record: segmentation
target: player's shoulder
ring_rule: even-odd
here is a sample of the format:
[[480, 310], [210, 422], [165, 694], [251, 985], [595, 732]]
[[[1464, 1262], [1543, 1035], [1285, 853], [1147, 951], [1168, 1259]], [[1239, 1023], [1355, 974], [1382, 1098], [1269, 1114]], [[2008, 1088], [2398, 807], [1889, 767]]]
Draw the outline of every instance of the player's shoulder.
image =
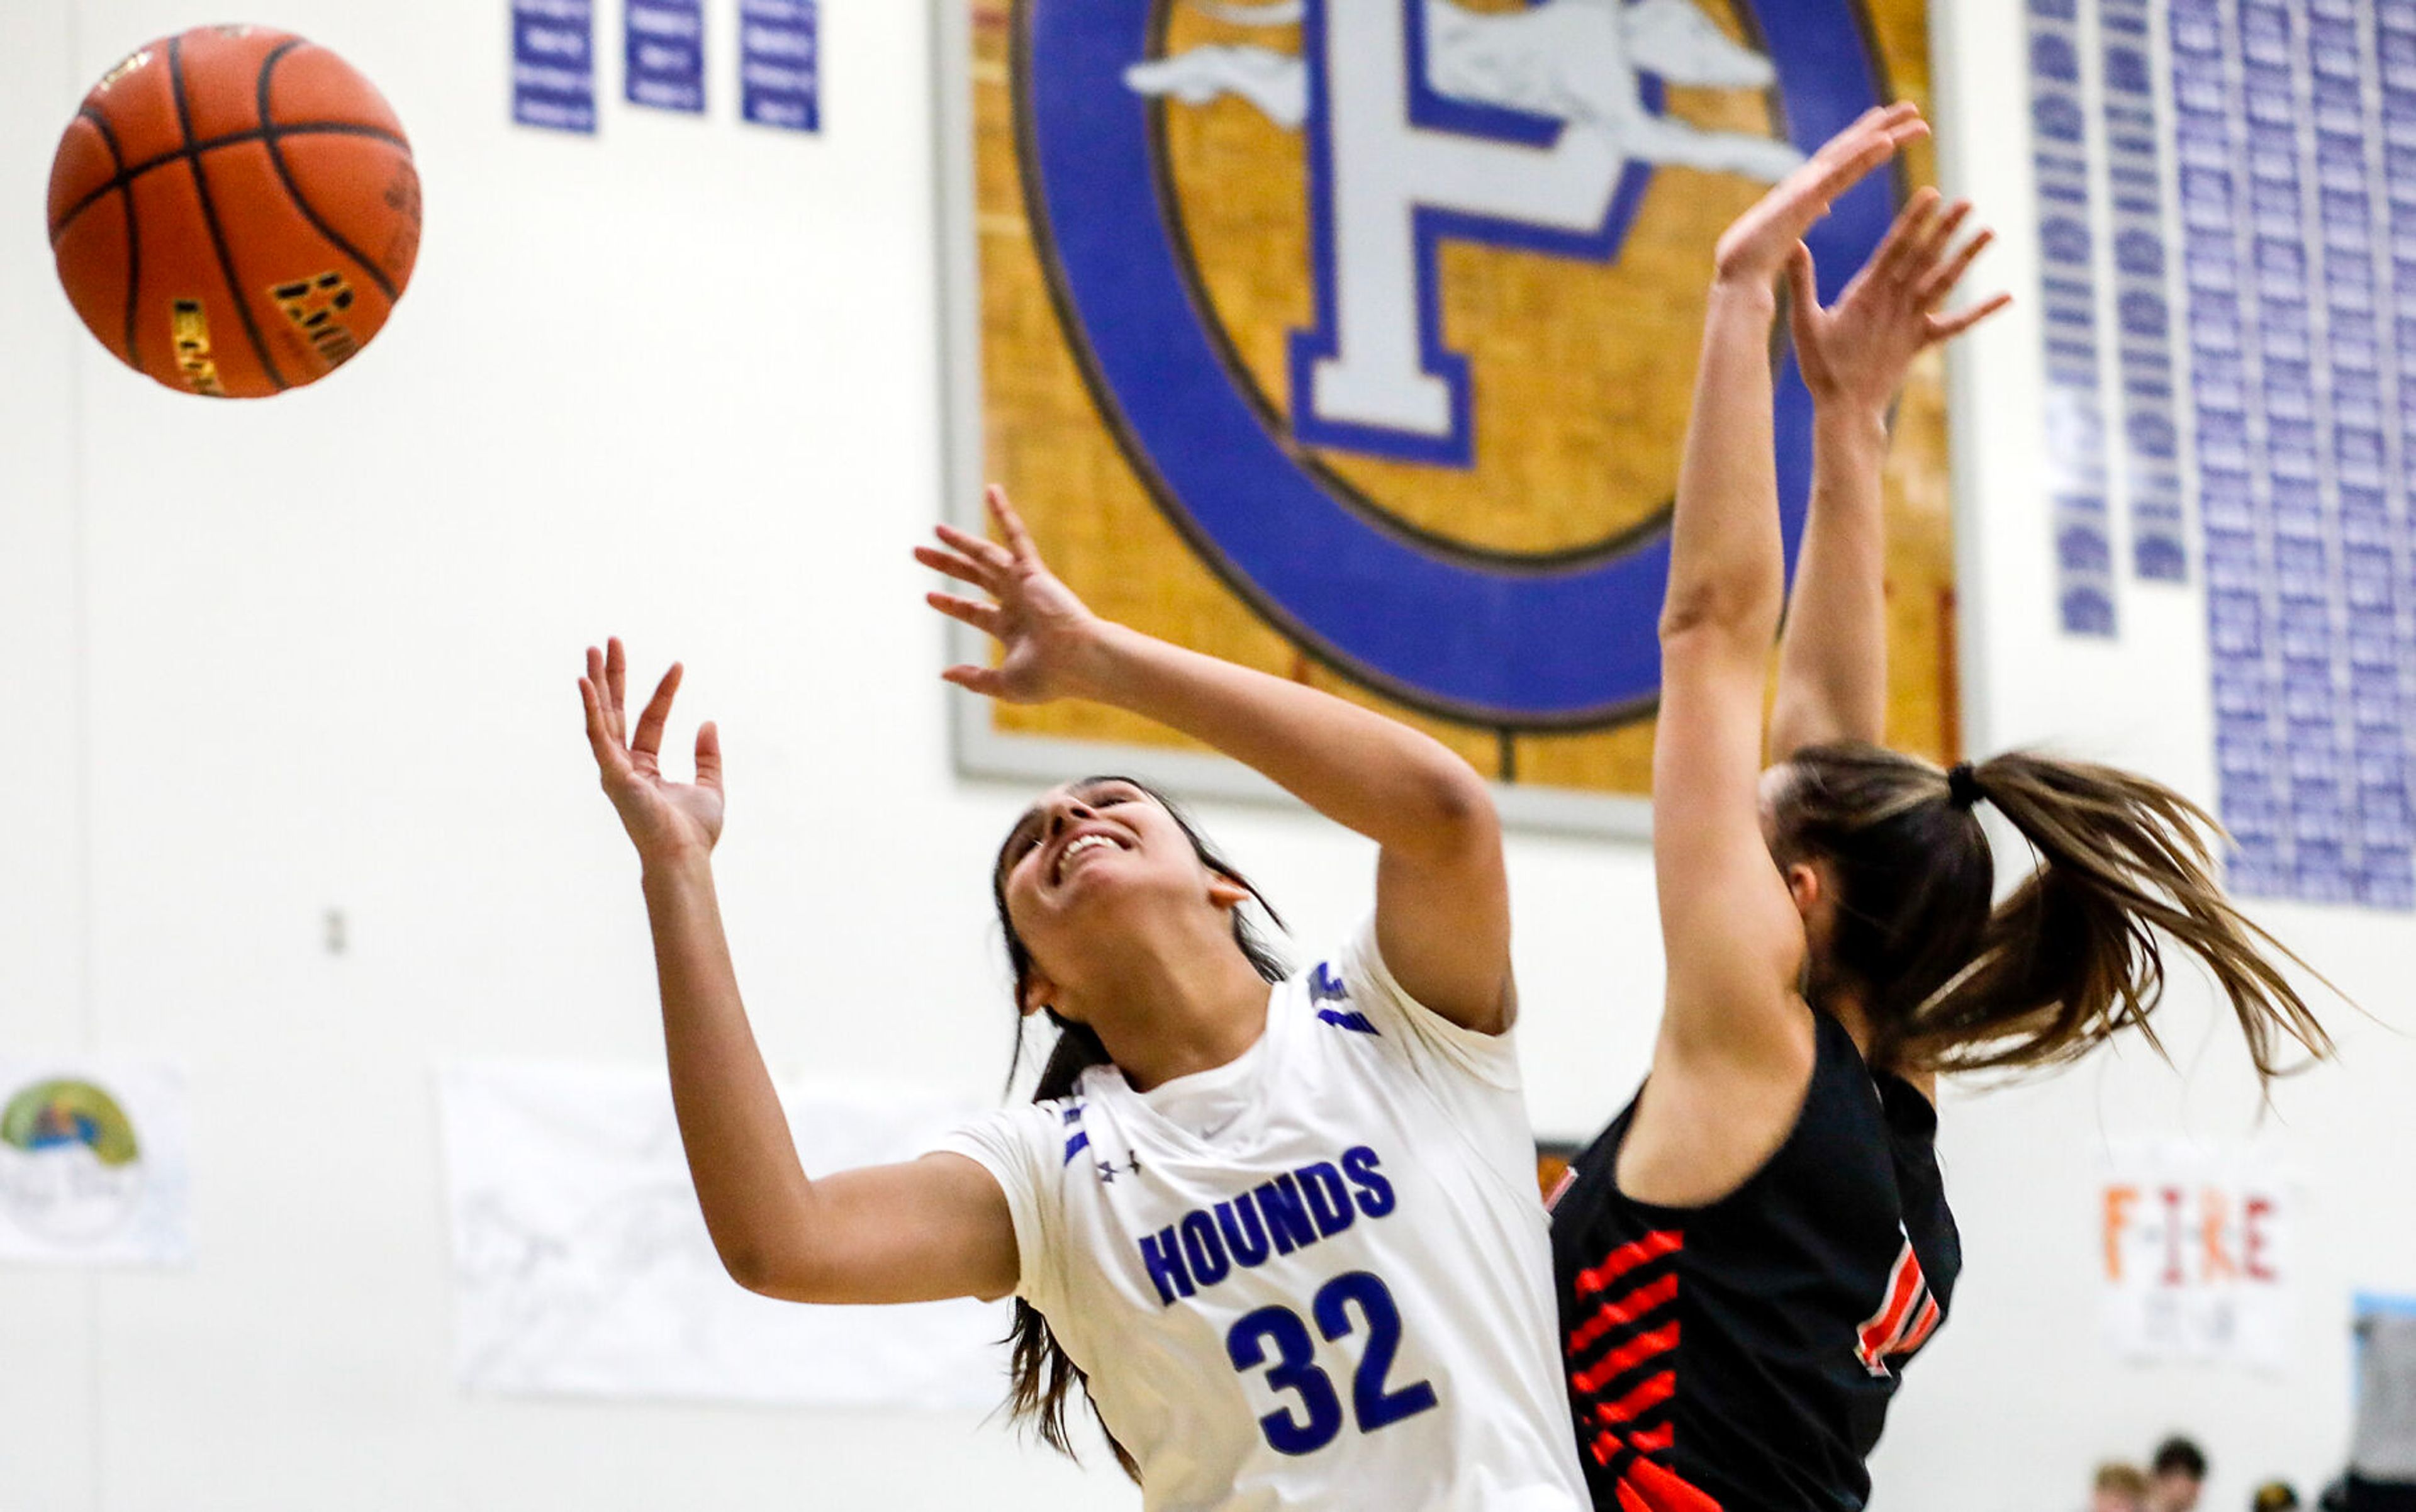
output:
[[960, 1128], [958, 1137], [1004, 1156], [1018, 1155], [1031, 1161], [1035, 1170], [1053, 1163], [1040, 1158], [1055, 1150], [1061, 1142], [1080, 1132], [1086, 1103], [1078, 1094], [1060, 1097], [1005, 1104], [981, 1114]]
[[1285, 984], [1296, 1013], [1315, 1026], [1370, 1040], [1382, 1040], [1386, 1036], [1380, 1021], [1384, 1004], [1358, 960], [1355, 940], [1347, 940], [1316, 957], [1310, 964]]

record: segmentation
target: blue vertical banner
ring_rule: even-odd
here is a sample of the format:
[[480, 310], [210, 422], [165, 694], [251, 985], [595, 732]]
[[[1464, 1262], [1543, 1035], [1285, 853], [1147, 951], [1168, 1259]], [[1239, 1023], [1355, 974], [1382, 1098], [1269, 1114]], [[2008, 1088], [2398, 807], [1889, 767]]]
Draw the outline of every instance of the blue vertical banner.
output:
[[2416, 868], [2408, 789], [2416, 739], [2416, 562], [2407, 463], [2416, 450], [2416, 0], [2167, 0], [2190, 398], [2200, 499], [2221, 812], [2234, 840], [2230, 883], [2241, 894], [2401, 909], [2416, 907]]
[[512, 0], [513, 118], [519, 125], [593, 134], [596, 124], [592, 0]]
[[747, 122], [799, 131], [819, 131], [821, 126], [817, 0], [740, 0], [742, 113]]
[[2169, 14], [2176, 173], [2182, 233], [2182, 265], [2205, 568], [2221, 816], [2234, 838], [2231, 884], [2244, 892], [2273, 894], [2287, 875], [2288, 786], [2279, 714], [2281, 682], [2267, 590], [2273, 575], [2269, 491], [2251, 456], [2251, 312], [2256, 301], [2241, 229], [2246, 218], [2244, 127], [2238, 106], [2236, 36], [2220, 0], [2171, 0]]
[[2122, 474], [2130, 523], [2133, 570], [2141, 579], [2182, 582], [2188, 575], [2179, 437], [2175, 416], [2173, 331], [2167, 291], [2164, 176], [2160, 164], [2149, 0], [2100, 0], [2101, 106], [2108, 174]]
[[2368, 6], [2362, 0], [2310, 0], [2305, 51], [2312, 129], [2311, 237], [2321, 266], [2315, 292], [2324, 352], [2322, 448], [2333, 505], [2328, 538], [2336, 624], [2333, 678], [2348, 830], [2344, 837], [2345, 883], [2359, 902], [2397, 908], [2416, 904], [2416, 858], [2411, 858], [2405, 722], [2394, 663], [2402, 652], [2403, 593], [2391, 496], [2398, 470], [2384, 366], [2394, 346], [2384, 325], [2390, 273], [2379, 130], [2379, 66]]
[[702, 0], [625, 0], [625, 94], [631, 103], [651, 108], [701, 114], [705, 106]]
[[2269, 604], [2278, 632], [2285, 763], [2289, 812], [2288, 895], [2314, 901], [2346, 901], [2349, 892], [2349, 807], [2338, 735], [2339, 691], [2333, 674], [2338, 646], [2334, 498], [2328, 496], [2324, 450], [2326, 367], [2313, 293], [2318, 265], [2307, 219], [2302, 132], [2309, 106], [2303, 73], [2307, 0], [2238, 0], [2236, 17], [2248, 215], [2243, 228], [2257, 295], [2252, 326], [2262, 425], [2254, 463], [2269, 486], [2273, 560]]
[[2383, 284], [2376, 300], [2377, 386], [2383, 451], [2382, 488], [2345, 504], [2345, 531], [2357, 553], [2350, 567], [2350, 666], [2357, 721], [2362, 817], [2367, 829], [2367, 902], [2416, 908], [2416, 483], [2408, 474], [2416, 462], [2416, 0], [2376, 0], [2370, 7], [2348, 0], [2360, 29], [2360, 78], [2366, 116], [2375, 268]]
[[2089, 171], [2094, 126], [2085, 101], [2079, 0], [2031, 0], [2027, 8], [2031, 110], [2041, 242], [2047, 446], [2060, 623], [2066, 634], [2112, 636], [2117, 628], [2098, 325], [2098, 285]]

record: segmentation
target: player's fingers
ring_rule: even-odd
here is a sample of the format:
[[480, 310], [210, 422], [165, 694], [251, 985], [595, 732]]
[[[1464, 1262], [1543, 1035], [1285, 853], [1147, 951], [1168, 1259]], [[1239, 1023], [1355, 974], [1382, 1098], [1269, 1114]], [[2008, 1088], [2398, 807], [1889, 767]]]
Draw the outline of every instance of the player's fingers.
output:
[[992, 636], [1003, 638], [1003, 612], [996, 606], [941, 592], [930, 592], [926, 595], [927, 604], [942, 613]]
[[974, 535], [944, 523], [935, 526], [935, 534], [944, 542], [972, 562], [989, 570], [995, 577], [1004, 576], [1014, 565], [1013, 557], [1004, 547], [983, 537]]
[[1949, 340], [2009, 306], [2014, 298], [2010, 293], [2001, 293], [1978, 306], [1948, 317], [1927, 316], [1927, 334], [1929, 341], [1938, 342]]
[[600, 715], [606, 731], [614, 743], [622, 743], [625, 733], [621, 711], [610, 695], [606, 654], [601, 648], [590, 646], [587, 651], [585, 675], [596, 690]]
[[942, 679], [976, 693], [991, 697], [1002, 697], [1005, 689], [1004, 677], [996, 669], [957, 664], [941, 673]]
[[1019, 514], [1012, 506], [1003, 486], [993, 482], [986, 491], [986, 503], [991, 517], [998, 524], [1012, 557], [1019, 563], [1037, 563], [1038, 553], [1031, 537]]
[[1922, 241], [1915, 254], [1910, 259], [1911, 269], [1918, 272], [1934, 268], [1947, 254], [1956, 235], [1969, 217], [1972, 207], [1970, 202], [1962, 201], [1950, 207], [1940, 217]]
[[699, 727], [695, 743], [695, 778], [697, 784], [719, 792], [722, 787], [722, 755], [717, 723], [707, 720]]
[[1890, 130], [1901, 123], [1918, 117], [1918, 106], [1912, 101], [1904, 100], [1868, 108], [1847, 127], [1829, 139], [1820, 150], [1823, 156], [1835, 151], [1841, 154], [1854, 150], [1864, 138]]
[[1892, 136], [1878, 134], [1866, 138], [1852, 149], [1824, 163], [1815, 159], [1820, 170], [1815, 181], [1808, 188], [1808, 195], [1818, 205], [1816, 216], [1826, 214], [1832, 203], [1894, 156], [1897, 144]]
[[1806, 245], [1799, 240], [1790, 253], [1785, 269], [1790, 296], [1790, 322], [1800, 350], [1810, 334], [1813, 316], [1819, 311], [1816, 269], [1812, 253]]
[[642, 753], [649, 761], [657, 757], [674, 698], [684, 675], [682, 663], [674, 662], [668, 670], [642, 711], [629, 744], [633, 755]]
[[968, 584], [988, 588], [995, 579], [993, 574], [957, 555], [931, 548], [919, 546], [914, 549], [915, 559], [924, 566]]
[[1911, 263], [1910, 249], [1924, 244], [1940, 196], [1935, 189], [1925, 186], [1914, 194], [1896, 217], [1867, 265], [1867, 277], [1888, 279], [1903, 276], [1903, 268]]
[[608, 703], [618, 729], [625, 716], [627, 658], [625, 647], [618, 637], [609, 637], [605, 671], [605, 689], [608, 695]]
[[1915, 289], [1916, 297], [1923, 309], [1933, 309], [1948, 296], [1977, 258], [1994, 240], [1994, 230], [1984, 229], [1950, 260], [1933, 269]]
[[591, 678], [582, 676], [579, 683], [585, 718], [586, 733], [600, 772], [609, 778], [626, 765], [626, 751], [605, 718], [600, 691]]

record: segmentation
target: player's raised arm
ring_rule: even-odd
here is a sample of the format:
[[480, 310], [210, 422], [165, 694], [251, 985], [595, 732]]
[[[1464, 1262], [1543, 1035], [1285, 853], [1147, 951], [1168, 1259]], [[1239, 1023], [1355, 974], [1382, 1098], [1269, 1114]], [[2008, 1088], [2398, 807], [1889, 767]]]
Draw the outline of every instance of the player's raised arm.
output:
[[1793, 344], [1815, 407], [1814, 471], [1808, 512], [1782, 641], [1777, 688], [1770, 721], [1768, 755], [1782, 762], [1807, 747], [1847, 741], [1878, 744], [1883, 738], [1887, 696], [1883, 479], [1890, 410], [1914, 357], [1979, 323], [2011, 301], [2002, 294], [1952, 316], [1939, 313], [1963, 275], [1994, 235], [1986, 229], [1955, 250], [1955, 238], [1971, 212], [1968, 201], [1941, 209], [1936, 191], [1923, 189], [1908, 204], [1871, 259], [1828, 310], [1820, 307], [1810, 250], [1799, 246], [1789, 265]]
[[688, 1164], [711, 1237], [730, 1275], [750, 1290], [793, 1300], [840, 1303], [906, 1302], [1007, 1293], [1019, 1274], [1017, 1246], [1007, 1203], [997, 1183], [973, 1160], [949, 1153], [810, 1180], [805, 1172], [744, 1010], [718, 910], [710, 858], [724, 820], [722, 764], [717, 731], [709, 721], [697, 732], [693, 783], [671, 782], [659, 770], [659, 750], [683, 669], [672, 666], [630, 731], [624, 715], [626, 655], [616, 639], [602, 652], [591, 647], [580, 684], [589, 738], [605, 789], [638, 851], [656, 953], [673, 1102]]
[[943, 675], [970, 690], [1018, 703], [1077, 697], [1125, 708], [1195, 737], [1261, 772], [1324, 815], [1379, 842], [1378, 943], [1397, 979], [1417, 1000], [1461, 1025], [1493, 1033], [1508, 1027], [1508, 908], [1498, 821], [1489, 793], [1474, 770], [1441, 744], [1391, 719], [1315, 689], [1184, 649], [1097, 617], [1049, 571], [1003, 491], [992, 488], [988, 502], [1004, 544], [941, 525], [941, 547], [916, 548], [923, 564], [984, 592], [984, 599], [933, 592], [930, 605], [998, 640], [1004, 652], [996, 667], [956, 666]]
[[1806, 943], [1803, 925], [1761, 835], [1759, 809], [1764, 676], [1782, 606], [1784, 567], [1776, 493], [1768, 328], [1775, 314], [1774, 284], [1829, 204], [1925, 129], [1910, 104], [1868, 113], [1754, 206], [1721, 237], [1701, 358], [1674, 507], [1671, 566], [1661, 627], [1662, 694], [1653, 764], [1653, 854], [1668, 967], [1667, 998], [1654, 1074], [1684, 1066], [1789, 1070], [1804, 1052], [1800, 1014], [1790, 1012]]

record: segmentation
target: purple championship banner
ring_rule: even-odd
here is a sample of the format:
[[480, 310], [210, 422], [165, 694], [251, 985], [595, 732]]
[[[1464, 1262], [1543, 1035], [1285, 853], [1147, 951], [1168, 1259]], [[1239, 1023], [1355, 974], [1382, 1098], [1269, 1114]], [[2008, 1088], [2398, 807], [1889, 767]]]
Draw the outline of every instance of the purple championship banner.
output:
[[625, 18], [625, 94], [631, 103], [650, 108], [701, 114], [705, 106], [702, 0], [627, 0]]
[[513, 118], [518, 124], [550, 129], [593, 134], [596, 126], [592, 0], [512, 0], [513, 67]]
[[2120, 401], [2121, 471], [2130, 524], [2133, 570], [2139, 579], [2178, 582], [2188, 577], [2178, 428], [2175, 417], [2175, 362], [2167, 286], [2164, 177], [2160, 164], [2149, 0], [2101, 0], [2099, 50], [2113, 259], [2114, 333]]
[[2117, 629], [2098, 324], [2099, 295], [2090, 188], [2092, 122], [2084, 96], [2082, 36], [2077, 0], [2031, 0], [2027, 8], [2031, 107], [2041, 242], [2046, 437], [2059, 618], [2065, 634], [2112, 636]]
[[818, 132], [821, 126], [817, 0], [740, 0], [742, 113], [747, 122], [793, 130]]
[[2183, 230], [2182, 250], [2222, 818], [2232, 834], [2231, 885], [2245, 895], [2404, 909], [2416, 905], [2408, 800], [2416, 592], [2406, 467], [2416, 381], [2416, 258], [2393, 251], [2416, 226], [2416, 2], [2362, 0], [2168, 0], [2175, 176]]

